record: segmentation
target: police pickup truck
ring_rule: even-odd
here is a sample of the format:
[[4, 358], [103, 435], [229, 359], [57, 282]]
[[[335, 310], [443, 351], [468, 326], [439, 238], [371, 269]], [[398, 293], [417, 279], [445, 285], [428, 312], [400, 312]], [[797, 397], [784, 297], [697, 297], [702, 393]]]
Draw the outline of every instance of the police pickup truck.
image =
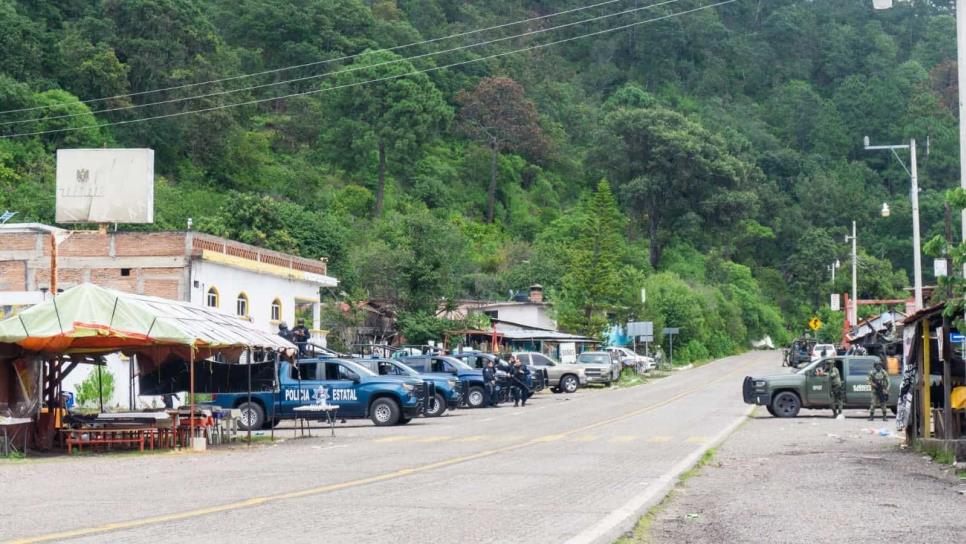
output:
[[455, 377], [460, 381], [463, 403], [470, 408], [479, 408], [484, 406], [485, 400], [485, 392], [482, 375], [482, 371], [474, 369], [458, 359], [452, 357], [440, 355], [415, 355], [411, 356], [402, 356], [397, 359], [417, 371], [423, 373], [447, 374]]
[[[210, 403], [220, 407], [241, 409], [240, 427], [244, 430], [265, 428], [283, 419], [294, 419], [297, 413], [294, 408], [319, 401], [319, 395], [325, 395], [329, 403], [338, 405], [337, 417], [341, 419], [368, 418], [378, 426], [405, 424], [423, 412], [427, 399], [435, 394], [433, 383], [407, 376], [381, 376], [354, 362], [342, 359], [300, 359], [297, 364], [286, 361], [266, 361], [243, 365], [224, 364], [206, 361], [195, 362], [196, 390], [200, 397], [210, 397]], [[162, 394], [188, 391], [188, 363], [178, 362], [165, 365], [139, 378], [142, 394]]]
[[[461, 352], [453, 356], [474, 368], [482, 370], [485, 366], [487, 361], [493, 361], [498, 373], [498, 383], [501, 389], [501, 402], [509, 401], [510, 386], [508, 376], [512, 365], [508, 362], [496, 355], [477, 351]], [[546, 388], [549, 382], [547, 370], [529, 365], [531, 373], [531, 395]]]
[[[868, 380], [868, 376], [875, 363], [880, 361], [879, 357], [861, 356], [838, 356], [813, 362], [791, 373], [759, 377], [745, 377], [743, 384], [743, 396], [745, 403], [765, 406], [769, 413], [777, 417], [796, 417], [801, 408], [814, 409], [829, 409], [831, 405], [829, 379], [824, 370], [826, 363], [830, 361], [837, 367], [844, 381], [845, 394], [844, 405], [846, 409], [869, 409], [872, 393]], [[890, 375], [890, 384], [888, 405], [895, 411], [901, 376]]]
[[370, 358], [354, 358], [353, 361], [367, 368], [380, 376], [399, 376], [419, 379], [433, 383], [435, 390], [429, 397], [424, 414], [427, 417], [437, 417], [443, 415], [447, 409], [456, 409], [461, 403], [461, 386], [459, 378], [447, 373], [421, 373], [398, 360]]

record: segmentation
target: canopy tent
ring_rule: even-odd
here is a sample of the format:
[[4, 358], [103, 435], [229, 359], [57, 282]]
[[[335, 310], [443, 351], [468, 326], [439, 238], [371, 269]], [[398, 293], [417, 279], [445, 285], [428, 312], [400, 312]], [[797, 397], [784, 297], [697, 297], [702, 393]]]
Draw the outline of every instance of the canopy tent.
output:
[[196, 357], [207, 358], [219, 353], [237, 358], [245, 349], [252, 348], [294, 353], [296, 346], [277, 335], [262, 331], [243, 319], [207, 308], [192, 305], [186, 302], [118, 292], [91, 284], [81, 284], [66, 291], [13, 317], [0, 321], [0, 344], [15, 344], [25, 351], [52, 354], [95, 354], [117, 352], [136, 352], [140, 348], [163, 346], [182, 346], [192, 348]]
[[[194, 360], [217, 357], [226, 362], [239, 362], [244, 354], [249, 353], [248, 362], [252, 350], [278, 352], [291, 356], [298, 352], [295, 345], [279, 336], [261, 330], [242, 318], [184, 302], [119, 292], [90, 284], [81, 284], [7, 319], [0, 321], [0, 354], [16, 357], [29, 354], [49, 359], [71, 356], [97, 355], [120, 352], [130, 355], [144, 353], [159, 362], [159, 353], [175, 354], [191, 362], [191, 404], [194, 411]], [[52, 399], [54, 386], [62, 378], [57, 371], [51, 371], [51, 387], [44, 389]]]

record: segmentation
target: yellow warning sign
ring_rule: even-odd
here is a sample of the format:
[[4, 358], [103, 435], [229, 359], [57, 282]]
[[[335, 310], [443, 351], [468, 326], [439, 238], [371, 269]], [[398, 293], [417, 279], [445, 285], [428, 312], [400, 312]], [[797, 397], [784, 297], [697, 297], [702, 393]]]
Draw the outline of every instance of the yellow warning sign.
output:
[[821, 320], [817, 317], [814, 317], [809, 320], [808, 325], [811, 330], [816, 331], [822, 328], [823, 324]]

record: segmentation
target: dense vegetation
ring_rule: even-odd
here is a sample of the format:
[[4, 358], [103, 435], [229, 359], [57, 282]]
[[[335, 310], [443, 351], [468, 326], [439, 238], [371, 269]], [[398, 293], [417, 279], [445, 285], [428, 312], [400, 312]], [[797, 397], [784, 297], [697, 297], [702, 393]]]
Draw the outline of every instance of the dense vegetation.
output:
[[[61, 0], [0, 0], [0, 110], [38, 108], [0, 116], [0, 134], [73, 130], [0, 140], [0, 209], [17, 210], [21, 220], [53, 221], [53, 150], [62, 147], [136, 146], [156, 149], [157, 229], [182, 229], [190, 216], [201, 230], [308, 256], [327, 256], [349, 299], [374, 298], [394, 302], [407, 322], [424, 333], [441, 298], [500, 298], [535, 281], [545, 285], [564, 329], [595, 334], [609, 321], [644, 317], [682, 330], [680, 357], [687, 360], [729, 353], [766, 334], [780, 340], [790, 331], [796, 334], [832, 291], [848, 290], [846, 230], [853, 218], [859, 225], [859, 292], [864, 298], [901, 295], [911, 263], [909, 181], [891, 156], [862, 151], [861, 139], [894, 144], [914, 136], [921, 142], [920, 175], [924, 240], [941, 231], [943, 194], [958, 178], [956, 115], [955, 28], [949, 1], [920, 1], [877, 13], [869, 0], [738, 0], [732, 4], [519, 54], [474, 59], [678, 12], [708, 3], [685, 0], [595, 22], [436, 55], [430, 53], [653, 4], [629, 0], [520, 25], [405, 48], [399, 46], [584, 6], [580, 0]], [[158, 93], [147, 91], [292, 66], [304, 67]], [[240, 102], [247, 105], [187, 115], [177, 113]], [[827, 266], [838, 259], [844, 264], [832, 286]], [[168, 118], [98, 127], [162, 114]], [[891, 205], [891, 218], [878, 217], [883, 200]], [[270, 97], [318, 91], [278, 101]]]

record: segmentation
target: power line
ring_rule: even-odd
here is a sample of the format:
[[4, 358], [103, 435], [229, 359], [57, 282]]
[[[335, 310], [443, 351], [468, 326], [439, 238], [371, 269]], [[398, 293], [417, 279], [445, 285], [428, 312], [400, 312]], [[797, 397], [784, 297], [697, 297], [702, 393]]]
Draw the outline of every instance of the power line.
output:
[[274, 101], [348, 88], [374, 83], [384, 82], [422, 73], [427, 73], [484, 61], [509, 55], [548, 47], [651, 23], [669, 19], [733, 3], [738, 0], [725, 0], [695, 8], [623, 25], [608, 29], [536, 45], [436, 67], [368, 80], [274, 97], [253, 100], [161, 115], [79, 127], [72, 127], [0, 136], [0, 139], [5, 139], [101, 128], [109, 126], [123, 125], [176, 117]]
[[[332, 63], [356, 58], [365, 53], [358, 53], [340, 57], [296, 65], [292, 65], [263, 71], [217, 79], [150, 90], [91, 99], [80, 100], [79, 103], [90, 103], [160, 93], [169, 91], [249, 78], [302, 68]], [[377, 50], [377, 52], [387, 52], [400, 50], [420, 45], [424, 45], [490, 31], [542, 20], [615, 3], [627, 0], [607, 0], [598, 3], [526, 19], [440, 37]], [[45, 105], [32, 107], [0, 111], [0, 115], [53, 108], [57, 105]]]
[[506, 41], [562, 29], [677, 3], [682, 0], [667, 0], [653, 4], [625, 10], [550, 27], [451, 48], [362, 66], [355, 66], [336, 71], [251, 86], [219, 91], [193, 96], [175, 98], [135, 105], [106, 108], [99, 110], [0, 122], [0, 126], [17, 125], [41, 121], [70, 118], [109, 112], [133, 110], [152, 106], [176, 103], [232, 94], [264, 88], [328, 77], [391, 64], [431, 57]]

